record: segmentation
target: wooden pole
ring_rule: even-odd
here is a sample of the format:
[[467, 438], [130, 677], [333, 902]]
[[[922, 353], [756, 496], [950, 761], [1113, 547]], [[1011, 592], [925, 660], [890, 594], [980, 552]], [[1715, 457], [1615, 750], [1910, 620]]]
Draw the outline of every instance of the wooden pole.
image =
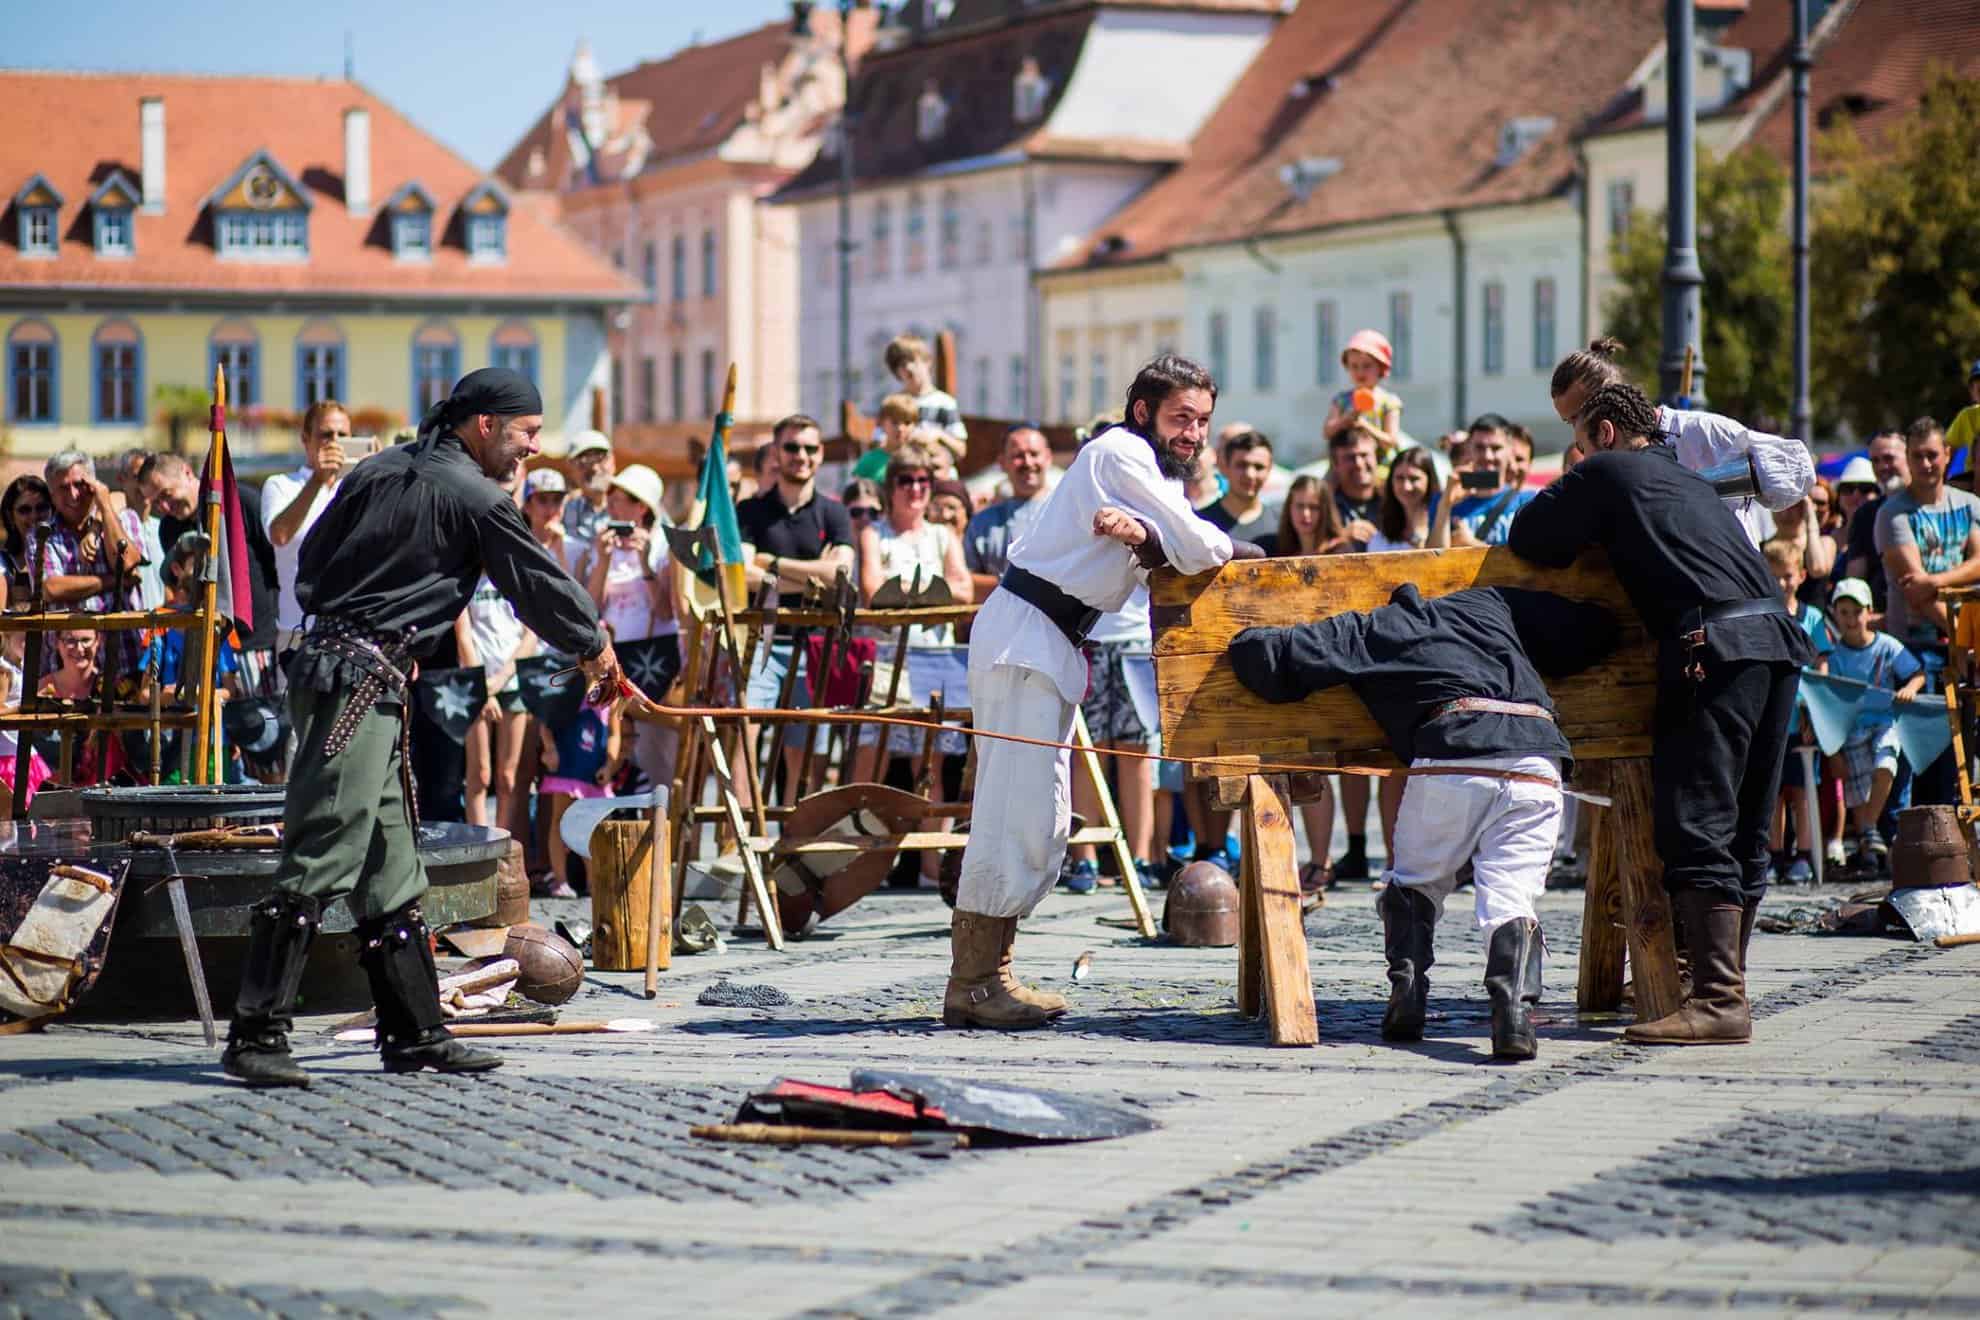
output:
[[198, 714], [193, 765], [187, 782], [202, 784], [210, 782], [212, 741], [215, 730], [215, 677], [220, 634], [218, 618], [218, 570], [222, 545], [222, 474], [225, 439], [226, 382], [223, 366], [216, 364], [214, 375], [214, 402], [210, 415], [211, 440], [207, 466], [208, 488], [205, 516], [208, 551], [202, 586], [201, 607], [196, 626], [205, 640], [194, 701]]
[[671, 964], [672, 888], [669, 881], [667, 860], [672, 852], [667, 846], [667, 805], [656, 803], [650, 814], [650, 885], [644, 989], [645, 997], [650, 1000], [657, 997], [658, 972]]
[[1623, 922], [1627, 941], [1637, 1021], [1650, 1022], [1676, 1011], [1681, 1002], [1671, 908], [1662, 883], [1662, 865], [1655, 852], [1652, 822], [1652, 777], [1648, 758], [1625, 758], [1614, 761], [1611, 768], [1614, 803], [1607, 826], [1613, 834]]

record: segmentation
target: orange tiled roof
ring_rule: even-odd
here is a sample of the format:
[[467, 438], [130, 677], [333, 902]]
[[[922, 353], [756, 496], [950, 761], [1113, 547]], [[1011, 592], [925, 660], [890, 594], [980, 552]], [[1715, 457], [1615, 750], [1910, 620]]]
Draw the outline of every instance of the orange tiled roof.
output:
[[[660, 159], [710, 150], [720, 145], [742, 124], [748, 106], [758, 97], [762, 68], [780, 63], [801, 40], [790, 33], [788, 20], [769, 24], [725, 40], [687, 47], [664, 59], [645, 62], [602, 81], [620, 97], [622, 131], [631, 125], [634, 116], [643, 116], [645, 132], [652, 145], [649, 159]], [[561, 180], [566, 150], [563, 140], [564, 91], [497, 166], [496, 173], [515, 187], [542, 187], [541, 181], [528, 178], [527, 167], [532, 151], [543, 150], [553, 180]]]
[[[1062, 268], [1144, 260], [1169, 249], [1466, 207], [1516, 203], [1555, 195], [1575, 173], [1574, 137], [1613, 113], [1627, 78], [1662, 37], [1663, 4], [1656, 0], [1334, 0], [1300, 5], [1279, 27], [1191, 144], [1189, 161], [1129, 204]], [[1502, 127], [1514, 119], [1552, 120], [1509, 165], [1496, 163]], [[1339, 163], [1302, 202], [1281, 179], [1281, 169], [1304, 159]]]
[[[0, 103], [7, 106], [8, 130], [0, 135], [0, 196], [9, 199], [30, 176], [42, 172], [62, 196], [60, 253], [52, 259], [25, 257], [17, 247], [10, 199], [0, 227], [0, 286], [255, 295], [351, 296], [388, 299], [473, 298], [618, 300], [640, 296], [638, 288], [537, 208], [511, 205], [504, 262], [471, 264], [457, 237], [456, 211], [485, 176], [361, 85], [339, 80], [255, 77], [0, 71]], [[265, 262], [221, 259], [214, 250], [209, 196], [260, 149], [300, 183], [310, 204], [307, 261]], [[85, 202], [114, 169], [141, 185], [139, 102], [155, 95], [165, 102], [166, 206], [163, 214], [134, 213], [135, 254], [127, 259], [98, 258]], [[439, 204], [433, 223], [435, 250], [429, 263], [399, 262], [392, 254], [382, 203], [408, 182], [418, 182]], [[344, 208], [344, 110], [369, 110], [372, 217], [354, 217]]]

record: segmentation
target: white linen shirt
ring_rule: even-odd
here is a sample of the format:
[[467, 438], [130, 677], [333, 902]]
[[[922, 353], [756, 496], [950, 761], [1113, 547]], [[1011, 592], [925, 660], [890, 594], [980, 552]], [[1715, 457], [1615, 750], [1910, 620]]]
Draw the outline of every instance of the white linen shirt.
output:
[[[1010, 548], [1009, 562], [1050, 582], [1087, 605], [1109, 614], [1120, 611], [1146, 576], [1131, 548], [1093, 534], [1093, 520], [1102, 507], [1118, 507], [1145, 521], [1159, 536], [1167, 563], [1186, 575], [1218, 568], [1232, 557], [1232, 543], [1224, 532], [1196, 515], [1187, 502], [1181, 482], [1163, 478], [1148, 440], [1118, 426], [1089, 441], [1043, 503], [1035, 522]], [[1031, 668], [1051, 678], [1066, 701], [1077, 704], [1085, 695], [1088, 679], [1085, 659], [1044, 613], [1001, 588], [990, 595], [971, 628], [972, 662]]]
[[1659, 425], [1677, 452], [1681, 465], [1698, 472], [1752, 453], [1762, 481], [1758, 499], [1743, 502], [1735, 511], [1754, 543], [1761, 544], [1775, 531], [1770, 511], [1783, 509], [1804, 499], [1813, 487], [1815, 474], [1811, 457], [1803, 441], [1753, 430], [1721, 414], [1659, 407]]

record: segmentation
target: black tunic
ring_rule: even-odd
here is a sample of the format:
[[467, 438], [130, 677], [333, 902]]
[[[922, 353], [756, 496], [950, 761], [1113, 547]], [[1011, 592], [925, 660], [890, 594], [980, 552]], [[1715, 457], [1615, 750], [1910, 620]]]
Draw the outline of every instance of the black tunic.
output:
[[1345, 682], [1381, 725], [1394, 753], [1403, 761], [1534, 754], [1568, 760], [1571, 746], [1554, 722], [1534, 717], [1467, 711], [1431, 721], [1433, 710], [1460, 697], [1480, 697], [1554, 707], [1540, 675], [1564, 677], [1592, 666], [1616, 647], [1619, 628], [1612, 614], [1601, 606], [1574, 602], [1551, 593], [1514, 588], [1475, 588], [1425, 601], [1412, 583], [1396, 588], [1387, 606], [1292, 627], [1250, 628], [1238, 634], [1228, 650], [1233, 672], [1248, 689], [1270, 702], [1289, 702]]
[[[395, 634], [411, 628], [414, 652], [423, 654], [448, 632], [467, 605], [484, 572], [547, 646], [583, 658], [596, 654], [605, 640], [592, 599], [538, 542], [509, 494], [485, 476], [457, 437], [446, 434], [395, 447], [354, 465], [303, 543], [295, 594], [305, 615], [348, 618], [379, 632]], [[325, 673], [292, 674], [292, 678], [331, 692], [341, 680], [335, 665], [325, 664]]]
[[[1608, 549], [1612, 568], [1652, 635], [1664, 642], [1675, 641], [1684, 612], [1699, 606], [1778, 597], [1780, 592], [1765, 561], [1723, 499], [1702, 478], [1681, 466], [1672, 447], [1655, 445], [1637, 451], [1606, 451], [1589, 456], [1536, 496], [1514, 519], [1507, 544], [1519, 557], [1547, 566], [1566, 567], [1591, 543]], [[1707, 627], [1706, 662], [1742, 659], [1812, 662], [1815, 654], [1805, 634], [1785, 612], [1714, 622]]]

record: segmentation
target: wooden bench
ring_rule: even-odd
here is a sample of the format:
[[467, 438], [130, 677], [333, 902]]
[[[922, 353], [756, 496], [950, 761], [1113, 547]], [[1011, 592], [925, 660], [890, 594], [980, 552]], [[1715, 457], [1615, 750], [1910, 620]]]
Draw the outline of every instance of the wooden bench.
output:
[[1317, 798], [1329, 766], [1394, 766], [1378, 725], [1349, 687], [1338, 687], [1286, 706], [1267, 703], [1240, 685], [1225, 658], [1230, 639], [1248, 626], [1291, 625], [1385, 605], [1396, 586], [1412, 582], [1427, 599], [1476, 586], [1525, 586], [1610, 606], [1624, 623], [1623, 645], [1601, 665], [1550, 687], [1577, 761], [1574, 784], [1613, 795], [1614, 806], [1595, 810], [1576, 1003], [1583, 1011], [1614, 1010], [1622, 1003], [1624, 953], [1628, 951], [1638, 1017], [1647, 1020], [1676, 1009], [1679, 996], [1670, 914], [1652, 841], [1648, 760], [1654, 703], [1654, 647], [1599, 551], [1564, 570], [1539, 569], [1500, 547], [1242, 561], [1191, 578], [1160, 570], [1150, 581], [1164, 753], [1201, 760], [1190, 767], [1191, 778], [1211, 780], [1216, 806], [1243, 812], [1238, 1004], [1245, 1016], [1265, 1016], [1272, 1044], [1312, 1045], [1319, 1036], [1300, 908], [1292, 805]]

